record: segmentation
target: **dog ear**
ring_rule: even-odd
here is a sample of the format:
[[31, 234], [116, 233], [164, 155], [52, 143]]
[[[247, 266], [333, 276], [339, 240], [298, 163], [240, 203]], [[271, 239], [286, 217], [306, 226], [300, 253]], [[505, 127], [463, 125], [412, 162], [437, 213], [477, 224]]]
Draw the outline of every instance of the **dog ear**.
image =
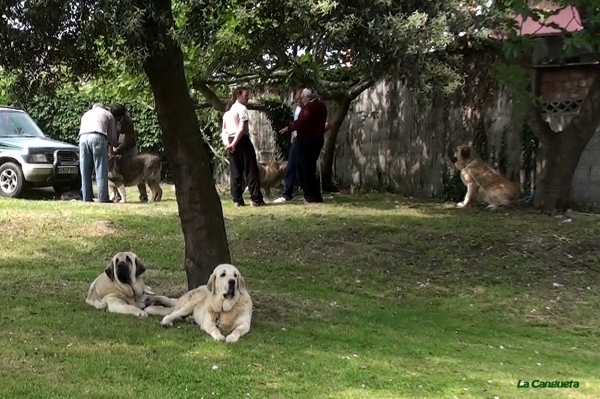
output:
[[470, 147], [463, 147], [460, 152], [461, 156], [461, 158], [466, 159], [470, 158], [471, 154]]
[[114, 281], [115, 277], [114, 273], [115, 257], [113, 257], [110, 261], [108, 265], [106, 267], [104, 271], [111, 281]]
[[246, 284], [245, 280], [241, 274], [239, 272], [238, 275], [237, 282], [239, 290], [242, 292], [242, 293], [246, 291]]
[[136, 272], [135, 276], [138, 277], [143, 274], [146, 270], [145, 266], [144, 265], [138, 256], [136, 254], [135, 259]]
[[209, 292], [214, 293], [214, 288], [216, 277], [216, 276], [213, 271], [207, 283], [207, 288]]

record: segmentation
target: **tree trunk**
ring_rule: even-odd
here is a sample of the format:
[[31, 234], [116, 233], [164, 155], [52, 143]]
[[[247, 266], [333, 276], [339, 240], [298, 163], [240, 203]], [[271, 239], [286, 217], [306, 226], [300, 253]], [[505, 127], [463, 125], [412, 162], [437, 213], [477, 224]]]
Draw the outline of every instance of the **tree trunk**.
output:
[[535, 181], [534, 206], [542, 209], [551, 210], [568, 206], [570, 201], [571, 187], [571, 182], [581, 155], [590, 140], [596, 132], [600, 121], [600, 74], [596, 74], [586, 96], [577, 113], [562, 132], [558, 133], [553, 132], [548, 123], [544, 120], [538, 107], [532, 103], [527, 111], [527, 121], [539, 140], [541, 145], [537, 160], [539, 166]]
[[534, 193], [534, 207], [546, 210], [563, 209], [569, 207], [571, 196], [571, 182], [580, 158], [580, 156], [589, 140], [575, 140], [567, 128], [564, 131], [558, 134], [550, 141], [542, 144], [538, 152], [537, 163], [540, 165], [536, 179], [536, 187]]
[[218, 264], [231, 262], [221, 203], [214, 182], [209, 159], [200, 131], [192, 100], [190, 96], [184, 72], [183, 55], [180, 48], [172, 39], [162, 18], [172, 21], [171, 6], [169, 1], [167, 10], [166, 4], [161, 4], [155, 21], [150, 21], [146, 27], [149, 28], [148, 41], [160, 37], [162, 49], [149, 41], [148, 46], [153, 50], [144, 62], [144, 69], [148, 77], [154, 96], [158, 120], [161, 127], [166, 157], [172, 169], [179, 213], [185, 244], [185, 267], [189, 289], [206, 284], [211, 273]]
[[338, 190], [334, 181], [333, 168], [333, 164], [335, 156], [335, 151], [338, 133], [347, 114], [353, 98], [344, 97], [337, 101], [336, 107], [332, 117], [329, 122], [330, 123], [330, 127], [324, 146], [324, 150], [321, 162], [321, 177], [324, 191], [335, 192]]

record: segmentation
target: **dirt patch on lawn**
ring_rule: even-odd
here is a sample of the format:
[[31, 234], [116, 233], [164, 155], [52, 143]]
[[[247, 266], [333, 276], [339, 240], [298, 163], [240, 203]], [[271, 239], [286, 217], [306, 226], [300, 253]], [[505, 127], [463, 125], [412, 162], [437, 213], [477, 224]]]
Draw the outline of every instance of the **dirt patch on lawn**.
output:
[[93, 222], [93, 230], [96, 234], [100, 236], [104, 236], [112, 234], [116, 232], [117, 228], [114, 222], [107, 220], [97, 220]]
[[253, 312], [253, 318], [258, 318], [269, 322], [280, 323], [284, 323], [293, 320], [297, 321], [299, 317], [301, 318], [305, 317], [313, 320], [325, 318], [328, 311], [327, 305], [318, 303], [314, 301], [306, 299], [298, 299], [258, 290], [252, 290]]

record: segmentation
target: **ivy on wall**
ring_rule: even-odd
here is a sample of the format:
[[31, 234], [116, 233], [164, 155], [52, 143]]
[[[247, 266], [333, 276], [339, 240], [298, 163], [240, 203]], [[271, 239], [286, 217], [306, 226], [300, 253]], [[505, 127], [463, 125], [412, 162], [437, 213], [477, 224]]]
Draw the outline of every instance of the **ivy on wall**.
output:
[[271, 124], [274, 136], [273, 136], [276, 146], [275, 158], [281, 160], [287, 161], [291, 144], [291, 133], [281, 134], [280, 135], [279, 130], [288, 125], [289, 122], [293, 120], [293, 113], [290, 107], [278, 100], [268, 99], [264, 101], [266, 109], [266, 115]]

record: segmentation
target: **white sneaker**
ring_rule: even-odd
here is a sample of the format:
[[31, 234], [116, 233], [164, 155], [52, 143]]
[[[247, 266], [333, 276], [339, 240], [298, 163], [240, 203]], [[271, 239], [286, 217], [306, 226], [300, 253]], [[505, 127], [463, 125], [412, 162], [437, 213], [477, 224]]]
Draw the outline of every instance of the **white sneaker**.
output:
[[280, 197], [276, 199], [272, 202], [277, 203], [284, 203], [288, 201], [285, 197]]

